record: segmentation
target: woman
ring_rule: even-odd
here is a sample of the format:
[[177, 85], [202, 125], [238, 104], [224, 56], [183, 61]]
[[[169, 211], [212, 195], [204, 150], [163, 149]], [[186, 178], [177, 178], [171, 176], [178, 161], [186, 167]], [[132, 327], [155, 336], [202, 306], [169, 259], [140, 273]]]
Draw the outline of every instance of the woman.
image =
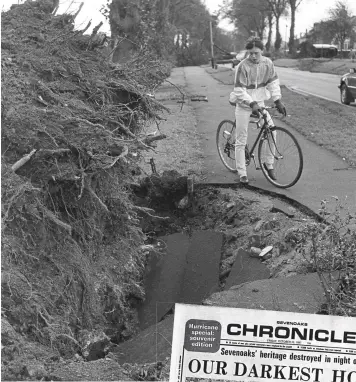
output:
[[[230, 104], [236, 106], [235, 110], [236, 126], [236, 160], [237, 168], [241, 183], [248, 184], [245, 159], [245, 146], [247, 142], [247, 133], [251, 110], [255, 114], [259, 113], [260, 108], [264, 106], [264, 101], [272, 97], [279, 112], [286, 115], [286, 109], [281, 100], [281, 94], [279, 80], [272, 61], [268, 58], [262, 55], [264, 48], [262, 41], [256, 37], [248, 40], [245, 48], [248, 52], [248, 57], [241, 61], [235, 69], [235, 78], [234, 89], [229, 98]], [[275, 180], [276, 178], [273, 168], [273, 154], [269, 153], [263, 165], [271, 178]]]

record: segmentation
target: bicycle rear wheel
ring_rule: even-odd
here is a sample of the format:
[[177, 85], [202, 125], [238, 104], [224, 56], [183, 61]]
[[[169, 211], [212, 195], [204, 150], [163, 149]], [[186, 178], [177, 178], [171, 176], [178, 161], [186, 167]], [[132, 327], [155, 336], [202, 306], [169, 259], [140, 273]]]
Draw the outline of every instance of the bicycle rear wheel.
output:
[[[288, 188], [296, 184], [302, 174], [303, 166], [303, 158], [302, 151], [298, 142], [294, 136], [287, 130], [281, 127], [274, 127], [269, 129], [265, 136], [260, 139], [258, 150], [258, 157], [261, 168], [264, 175], [268, 181], [277, 187], [282, 188]], [[277, 179], [273, 180], [268, 173], [264, 166], [264, 163], [269, 163], [273, 164], [273, 168]]]
[[233, 172], [237, 172], [236, 167], [235, 144], [235, 123], [230, 120], [223, 120], [219, 125], [217, 130], [216, 137], [216, 142], [218, 151], [220, 158], [227, 169]]

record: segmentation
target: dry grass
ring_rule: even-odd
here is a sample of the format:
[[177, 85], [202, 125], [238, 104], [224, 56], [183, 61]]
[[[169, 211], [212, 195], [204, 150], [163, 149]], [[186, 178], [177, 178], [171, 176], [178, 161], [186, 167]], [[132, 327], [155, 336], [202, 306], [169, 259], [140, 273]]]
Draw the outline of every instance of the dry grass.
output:
[[322, 99], [317, 97], [301, 95], [287, 89], [288, 88], [282, 88], [283, 99], [288, 109], [291, 113], [291, 117], [286, 122], [305, 136], [305, 137], [323, 147], [330, 150], [347, 161], [350, 166], [356, 166], [356, 149], [355, 145], [356, 139], [356, 107], [349, 107]]
[[294, 59], [282, 58], [274, 61], [274, 64], [278, 67], [298, 68], [301, 70], [331, 74], [342, 75], [348, 72], [352, 68], [356, 68], [356, 62], [352, 62], [351, 59], [324, 59], [318, 58], [314, 59], [312, 58], [298, 59]]

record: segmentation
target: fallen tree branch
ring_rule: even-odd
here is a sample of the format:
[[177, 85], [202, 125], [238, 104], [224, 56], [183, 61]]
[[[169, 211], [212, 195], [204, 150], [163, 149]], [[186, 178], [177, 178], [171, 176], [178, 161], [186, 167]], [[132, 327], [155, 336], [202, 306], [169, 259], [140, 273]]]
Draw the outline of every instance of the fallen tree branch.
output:
[[47, 208], [43, 207], [43, 211], [44, 215], [57, 225], [63, 228], [71, 234], [72, 232], [72, 227], [66, 223], [65, 223], [59, 219], [50, 211]]
[[71, 336], [65, 333], [58, 333], [60, 334], [55, 334], [56, 337], [62, 337], [60, 336], [67, 338], [72, 341], [80, 348], [82, 348], [82, 347], [77, 340], [76, 340]]
[[89, 192], [92, 197], [97, 200], [101, 207], [107, 212], [109, 212], [109, 210], [108, 208], [96, 194], [93, 189], [92, 189], [90, 185], [86, 185], [85, 187]]
[[153, 152], [157, 153], [156, 152], [153, 147], [146, 145], [142, 140], [138, 140], [136, 141], [148, 151], [149, 150], [155, 151]]
[[89, 125], [89, 126], [94, 127], [98, 127], [104, 130], [105, 131], [107, 131], [105, 127], [102, 125], [98, 123], [93, 123], [85, 119], [80, 118], [76, 117], [72, 117], [74, 118], [70, 118], [63, 121], [61, 122], [82, 122]]
[[179, 111], [182, 111], [183, 105], [183, 104], [185, 101], [185, 95], [180, 89], [178, 86], [166, 79], [164, 80], [169, 83], [173, 86], [181, 93], [183, 98], [181, 106], [181, 110]]
[[31, 152], [23, 157], [14, 164], [13, 164], [11, 168], [14, 172], [16, 171], [31, 159], [31, 158], [37, 151], [37, 149], [33, 149]]
[[40, 153], [47, 155], [60, 155], [62, 154], [71, 152], [71, 150], [70, 149], [62, 148], [60, 149], [53, 150], [49, 149], [40, 149], [39, 152]]
[[168, 137], [164, 134], [159, 134], [161, 135], [153, 136], [149, 136], [144, 139], [143, 142], [148, 145], [154, 141], [159, 140], [165, 139]]
[[78, 197], [78, 200], [80, 200], [83, 194], [83, 193], [85, 186], [85, 178], [86, 174], [85, 174], [84, 170], [82, 170], [81, 183], [81, 188], [80, 193]]
[[[107, 118], [106, 120], [119, 126], [120, 131], [121, 130], [129, 136], [133, 138], [137, 138], [136, 137], [127, 127], [120, 123], [111, 119], [109, 119]], [[115, 131], [114, 129], [113, 133]]]
[[117, 48], [121, 42], [125, 40], [125, 38], [121, 38], [120, 42], [119, 39], [114, 46], [114, 47], [110, 52], [107, 57], [109, 59], [114, 52]]
[[102, 20], [93, 30], [91, 36], [92, 39], [97, 33], [100, 28], [103, 24]]
[[56, 147], [59, 147], [54, 137], [47, 132], [43, 130], [42, 132], [45, 134], [52, 140]]
[[87, 47], [86, 51], [87, 50], [92, 49], [93, 41], [93, 40], [101, 26], [103, 25], [103, 24], [102, 20], [96, 27], [95, 26], [89, 39], [89, 41]]
[[74, 21], [80, 12], [84, 4], [84, 2], [82, 2], [79, 7], [78, 11], [73, 15], [73, 21]]
[[87, 25], [84, 29], [79, 31], [79, 33], [84, 34], [90, 26], [91, 24], [91, 20], [90, 20]]
[[121, 158], [125, 157], [128, 154], [129, 150], [128, 152], [128, 147], [126, 146], [124, 146], [124, 150], [123, 151], [120, 155], [116, 157], [114, 161], [109, 165], [104, 167], [104, 169], [108, 169], [114, 166], [117, 161]]
[[139, 211], [143, 212], [149, 216], [156, 219], [167, 220], [171, 219], [169, 218], [171, 217], [164, 217], [153, 215], [149, 212], [156, 212], [153, 209], [145, 207], [133, 206], [133, 209], [139, 210]]

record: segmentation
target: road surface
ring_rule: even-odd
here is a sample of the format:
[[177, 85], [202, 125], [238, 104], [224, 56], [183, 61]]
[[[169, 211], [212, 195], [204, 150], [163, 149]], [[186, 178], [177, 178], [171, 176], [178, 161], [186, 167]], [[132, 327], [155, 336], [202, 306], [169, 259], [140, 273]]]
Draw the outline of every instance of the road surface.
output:
[[319, 96], [338, 102], [340, 102], [340, 92], [338, 88], [341, 76], [332, 74], [322, 73], [314, 73], [306, 71], [301, 71], [296, 69], [276, 67], [280, 80], [281, 84], [301, 90]]

